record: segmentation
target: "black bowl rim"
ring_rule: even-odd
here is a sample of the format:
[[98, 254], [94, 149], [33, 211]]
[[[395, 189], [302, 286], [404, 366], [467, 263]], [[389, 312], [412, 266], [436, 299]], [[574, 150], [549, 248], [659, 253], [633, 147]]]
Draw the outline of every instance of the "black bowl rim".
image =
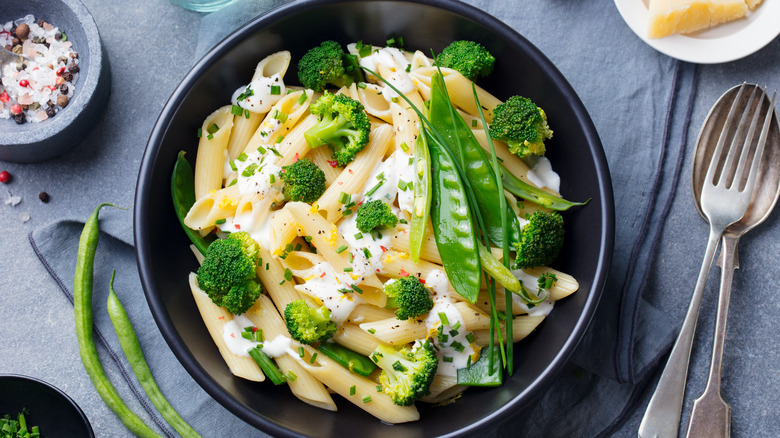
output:
[[37, 378], [29, 376], [17, 374], [0, 374], [0, 380], [22, 381], [30, 384], [37, 385], [47, 388], [53, 391], [68, 403], [75, 411], [90, 433], [89, 437], [95, 437], [94, 432], [88, 419], [83, 411], [80, 407], [70, 396], [60, 389], [53, 385], [47, 382]]
[[[53, 138], [58, 137], [73, 124], [84, 114], [88, 112], [89, 103], [99, 92], [99, 88], [107, 83], [104, 79], [107, 66], [107, 58], [96, 22], [87, 7], [79, 0], [46, 0], [50, 1], [58, 1], [73, 12], [84, 31], [86, 47], [78, 48], [80, 53], [88, 53], [89, 67], [86, 74], [79, 82], [79, 91], [68, 106], [77, 111], [66, 111], [48, 122], [40, 123], [38, 129], [18, 133], [14, 132], [4, 133], [0, 132], [0, 149], [5, 160], [12, 161], [25, 162], [42, 161], [62, 153], [69, 148], [41, 148], [40, 146]], [[37, 158], [30, 158], [27, 149], [34, 146], [36, 150]], [[107, 97], [107, 91], [104, 96], [98, 97], [104, 102]], [[70, 147], [75, 146], [78, 142], [73, 141]], [[16, 157], [17, 152], [21, 158]], [[47, 154], [47, 149], [52, 149]]]
[[[562, 369], [581, 340], [594, 315], [604, 288], [611, 263], [614, 238], [614, 201], [611, 180], [606, 158], [600, 139], [591, 118], [573, 88], [549, 59], [529, 41], [503, 22], [484, 11], [465, 3], [448, 0], [396, 0], [405, 3], [416, 3], [435, 7], [465, 17], [501, 35], [503, 39], [523, 49], [540, 67], [568, 100], [576, 119], [582, 127], [596, 168], [602, 217], [599, 256], [592, 285], [580, 316], [567, 340], [540, 377], [498, 410], [464, 428], [446, 436], [460, 436], [485, 427], [490, 423], [497, 425], [507, 420], [538, 396], [542, 391]], [[311, 8], [339, 3], [347, 3], [354, 0], [303, 0], [284, 5], [251, 20], [233, 32], [208, 52], [187, 74], [164, 107], [151, 133], [140, 167], [135, 199], [134, 220], [134, 236], [138, 267], [142, 285], [153, 316], [166, 341], [182, 365], [209, 395], [240, 418], [274, 436], [301, 436], [273, 422], [258, 416], [250, 409], [225, 392], [221, 387], [196, 361], [167, 315], [165, 304], [159, 296], [153, 292], [154, 286], [151, 280], [151, 266], [147, 263], [149, 248], [141, 244], [144, 232], [137, 219], [146, 213], [142, 200], [147, 191], [160, 188], [148, 184], [144, 175], [151, 172], [171, 118], [186, 97], [193, 83], [216, 61], [246, 38], [280, 19]]]

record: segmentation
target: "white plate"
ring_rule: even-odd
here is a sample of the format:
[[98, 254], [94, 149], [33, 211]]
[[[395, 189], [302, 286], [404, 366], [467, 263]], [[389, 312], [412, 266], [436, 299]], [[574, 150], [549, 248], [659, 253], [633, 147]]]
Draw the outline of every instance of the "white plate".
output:
[[704, 64], [724, 63], [742, 58], [751, 54], [762, 48], [780, 34], [780, 0], [766, 0], [744, 18], [705, 30], [685, 35], [674, 35], [657, 39], [647, 38], [648, 8], [649, 0], [615, 0], [615, 4], [623, 18], [635, 34], [653, 48], [669, 56], [685, 61]]

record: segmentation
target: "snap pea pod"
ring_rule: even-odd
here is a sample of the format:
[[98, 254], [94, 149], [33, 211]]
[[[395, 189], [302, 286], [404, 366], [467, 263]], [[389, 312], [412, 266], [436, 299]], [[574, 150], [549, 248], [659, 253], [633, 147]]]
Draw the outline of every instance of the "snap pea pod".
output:
[[414, 263], [418, 262], [427, 229], [427, 224], [430, 213], [431, 195], [430, 154], [426, 135], [418, 135], [414, 150], [415, 181], [414, 186], [414, 198], [413, 211], [411, 217], [409, 239], [409, 254], [411, 259]]
[[173, 171], [171, 181], [171, 192], [175, 213], [185, 233], [198, 250], [204, 255], [208, 246], [214, 238], [213, 237], [205, 238], [196, 231], [191, 229], [184, 224], [184, 219], [195, 201], [194, 182], [193, 171], [188, 161], [186, 160], [184, 151], [180, 151], [177, 158]]
[[113, 286], [115, 274], [114, 270], [109, 286], [109, 294], [107, 302], [108, 313], [123, 351], [137, 378], [149, 398], [163, 417], [184, 438], [201, 437], [178, 413], [170, 404], [164, 396], [156, 383], [145, 359], [139, 342], [132, 325], [122, 304], [116, 294]]
[[478, 248], [476, 228], [464, 185], [460, 178], [452, 156], [432, 138], [428, 138], [431, 159], [432, 181], [432, 194], [431, 217], [436, 243], [448, 278], [454, 289], [467, 301], [474, 303], [478, 296], [481, 284], [481, 266]]
[[488, 238], [498, 246], [502, 246], [503, 236], [502, 215], [497, 213], [503, 210], [509, 220], [509, 242], [519, 242], [520, 227], [509, 205], [502, 205], [500, 197], [504, 194], [499, 189], [493, 167], [484, 151], [466, 122], [455, 110], [445, 92], [443, 82], [440, 75], [436, 74], [432, 77], [429, 119], [433, 128], [439, 132], [458, 158], [469, 182], [477, 202]]
[[75, 325], [80, 355], [86, 371], [99, 394], [106, 404], [117, 416], [131, 432], [140, 437], [160, 437], [135, 414], [125, 403], [109, 380], [101, 363], [95, 344], [93, 335], [92, 300], [92, 289], [95, 253], [97, 248], [99, 233], [98, 219], [100, 208], [111, 204], [102, 203], [98, 206], [86, 222], [79, 241], [74, 282], [74, 309]]
[[368, 376], [377, 368], [376, 364], [367, 357], [360, 354], [339, 344], [330, 342], [322, 342], [317, 349], [324, 354], [349, 370], [364, 376]]
[[487, 250], [485, 246], [480, 244], [478, 245], [480, 258], [483, 269], [493, 278], [506, 289], [513, 293], [518, 294], [520, 293], [522, 288], [521, 283], [508, 268], [494, 257], [491, 252]]
[[[500, 360], [500, 352], [498, 346], [483, 349], [477, 362], [473, 363], [468, 368], [457, 369], [457, 381], [458, 385], [489, 387], [499, 386], [503, 384], [503, 373], [500, 368], [493, 368], [490, 364], [490, 360], [496, 361]], [[492, 358], [490, 353], [492, 350]]]
[[587, 204], [589, 200], [582, 202], [573, 202], [547, 192], [529, 184], [518, 178], [506, 169], [503, 165], [498, 165], [501, 169], [502, 181], [504, 189], [521, 198], [547, 208], [558, 211], [564, 211], [574, 206], [581, 206]]

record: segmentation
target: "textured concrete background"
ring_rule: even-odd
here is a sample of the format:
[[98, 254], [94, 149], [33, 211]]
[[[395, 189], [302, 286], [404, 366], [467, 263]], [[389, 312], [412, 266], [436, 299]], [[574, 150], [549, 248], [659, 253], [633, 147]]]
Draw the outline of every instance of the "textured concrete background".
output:
[[[132, 203], [137, 172], [148, 135], [167, 98], [194, 62], [193, 54], [197, 44], [201, 14], [185, 11], [162, 0], [140, 0], [118, 4], [96, 0], [82, 0], [94, 16], [106, 46], [112, 70], [112, 94], [106, 112], [86, 140], [64, 156], [43, 164], [27, 165], [0, 163], [0, 170], [7, 170], [15, 176], [12, 184], [0, 185], [0, 199], [5, 199], [7, 190], [24, 198], [15, 208], [0, 202], [0, 248], [3, 253], [0, 272], [0, 373], [19, 373], [41, 378], [63, 389], [85, 410], [98, 436], [126, 436], [128, 432], [97, 396], [79, 361], [75, 336], [72, 330], [73, 311], [33, 253], [27, 238], [28, 233], [54, 220], [65, 218], [87, 218], [98, 201], [108, 200], [125, 206]], [[592, 115], [614, 171], [625, 170], [610, 151], [640, 147], [626, 141], [625, 133], [636, 128], [630, 122], [662, 117], [666, 98], [663, 72], [668, 72], [671, 61], [640, 42], [623, 22], [610, 0], [579, 2], [560, 0], [533, 0], [510, 5], [505, 2], [477, 1], [470, 2], [507, 22], [539, 47], [568, 78]], [[733, 404], [733, 436], [777, 436], [780, 431], [780, 417], [775, 413], [780, 387], [780, 344], [775, 331], [780, 319], [780, 272], [777, 268], [780, 229], [776, 213], [768, 221], [743, 239], [740, 252], [742, 268], [736, 273], [724, 359], [723, 394]], [[729, 87], [746, 79], [780, 89], [780, 39], [744, 60], [722, 65], [700, 66], [698, 83], [683, 175], [652, 264], [645, 298], [680, 326], [706, 244], [707, 226], [695, 211], [689, 188], [690, 160], [695, 138], [710, 106]], [[708, 284], [694, 349], [683, 420], [687, 417], [693, 399], [703, 390], [708, 365], [718, 276], [715, 268]], [[658, 89], [656, 106], [636, 107], [611, 94], [618, 84], [647, 82], [640, 88], [646, 93]], [[653, 385], [649, 385], [628, 414], [628, 421], [615, 435], [634, 437]], [[573, 56], [567, 46], [582, 38], [592, 39], [594, 51]], [[633, 136], [660, 137], [659, 123], [651, 123]], [[112, 223], [118, 215], [111, 215], [104, 227], [128, 231], [127, 223]], [[621, 64], [631, 71], [648, 71], [648, 77], [621, 75]], [[40, 191], [47, 191], [52, 199], [47, 205], [37, 200]], [[27, 213], [31, 219], [23, 223], [18, 216]]]

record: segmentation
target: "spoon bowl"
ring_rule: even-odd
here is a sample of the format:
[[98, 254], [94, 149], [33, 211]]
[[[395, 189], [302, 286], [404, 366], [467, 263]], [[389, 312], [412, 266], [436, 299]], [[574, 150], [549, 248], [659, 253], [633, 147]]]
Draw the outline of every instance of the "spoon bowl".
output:
[[[738, 221], [726, 228], [724, 235], [735, 236], [743, 234], [763, 222], [774, 208], [780, 194], [780, 122], [776, 111], [768, 133], [764, 153], [765, 159], [761, 162], [756, 179], [757, 183], [752, 195], [748, 208], [744, 216]], [[711, 109], [699, 134], [693, 160], [692, 179], [692, 189], [696, 207], [699, 213], [706, 220], [700, 204], [701, 193], [708, 165], [711, 160], [714, 150], [713, 146], [717, 141], [721, 129], [740, 86], [738, 85], [725, 92]], [[749, 99], [751, 87], [759, 87], [754, 84], [747, 84], [747, 88], [741, 97], [740, 107], [744, 107]], [[762, 113], [766, 111], [769, 105], [769, 96], [765, 96], [761, 104]], [[756, 92], [763, 93], [764, 91], [760, 89]], [[757, 105], [754, 99], [753, 106]]]

